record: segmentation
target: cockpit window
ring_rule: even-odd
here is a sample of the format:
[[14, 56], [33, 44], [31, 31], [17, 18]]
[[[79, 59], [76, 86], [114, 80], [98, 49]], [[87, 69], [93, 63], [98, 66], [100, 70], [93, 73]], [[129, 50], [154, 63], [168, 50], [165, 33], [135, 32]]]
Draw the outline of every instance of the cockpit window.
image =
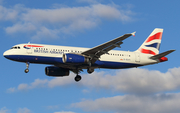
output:
[[20, 47], [19, 46], [15, 46], [10, 49], [20, 49]]

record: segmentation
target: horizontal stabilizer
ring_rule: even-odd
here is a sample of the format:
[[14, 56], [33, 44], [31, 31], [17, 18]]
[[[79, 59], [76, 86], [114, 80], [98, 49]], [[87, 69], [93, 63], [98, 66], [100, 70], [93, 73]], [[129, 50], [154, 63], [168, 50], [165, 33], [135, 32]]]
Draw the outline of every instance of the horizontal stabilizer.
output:
[[176, 50], [171, 50], [164, 52], [153, 56], [149, 58], [154, 60], [156, 59], [159, 59], [175, 51]]

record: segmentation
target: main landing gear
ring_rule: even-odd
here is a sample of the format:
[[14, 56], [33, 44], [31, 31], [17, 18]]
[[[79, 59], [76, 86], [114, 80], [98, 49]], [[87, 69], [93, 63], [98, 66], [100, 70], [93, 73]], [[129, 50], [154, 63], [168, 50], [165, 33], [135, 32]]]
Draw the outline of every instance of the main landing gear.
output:
[[26, 62], [26, 66], [25, 73], [28, 73], [29, 71], [29, 62]]
[[[79, 75], [77, 74], [81, 73], [79, 72], [84, 70], [80, 69], [78, 67], [74, 70], [73, 71], [76, 75], [77, 76], [73, 79], [77, 82], [78, 82], [83, 78]], [[89, 68], [88, 67], [87, 72], [90, 74], [94, 72], [94, 68]]]
[[89, 74], [93, 73], [94, 71], [94, 69], [92, 68], [88, 68], [87, 71]]
[[73, 71], [76, 75], [74, 79], [77, 83], [78, 82], [83, 78], [79, 75], [77, 75], [81, 72], [79, 71], [84, 71], [82, 69], [78, 69], [78, 67], [74, 70]]
[[80, 75], [75, 75], [77, 76], [73, 79], [77, 82], [80, 81], [82, 77]]

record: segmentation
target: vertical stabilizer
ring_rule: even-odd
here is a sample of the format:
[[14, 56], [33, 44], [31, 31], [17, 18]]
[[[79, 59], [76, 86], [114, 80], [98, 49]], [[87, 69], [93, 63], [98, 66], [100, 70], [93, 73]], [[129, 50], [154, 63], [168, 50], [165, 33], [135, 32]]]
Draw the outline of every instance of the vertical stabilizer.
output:
[[153, 31], [144, 42], [139, 48], [139, 49], [135, 51], [137, 52], [143, 53], [146, 54], [150, 54], [155, 55], [159, 54], [159, 50], [161, 42], [162, 37], [163, 29], [157, 28], [156, 27]]

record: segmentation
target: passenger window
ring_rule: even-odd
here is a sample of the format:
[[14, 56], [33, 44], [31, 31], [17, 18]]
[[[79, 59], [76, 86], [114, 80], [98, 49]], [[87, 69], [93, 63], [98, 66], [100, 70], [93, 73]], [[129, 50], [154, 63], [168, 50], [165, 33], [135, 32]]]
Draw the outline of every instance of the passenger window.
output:
[[19, 49], [20, 49], [19, 45], [18, 48]]

